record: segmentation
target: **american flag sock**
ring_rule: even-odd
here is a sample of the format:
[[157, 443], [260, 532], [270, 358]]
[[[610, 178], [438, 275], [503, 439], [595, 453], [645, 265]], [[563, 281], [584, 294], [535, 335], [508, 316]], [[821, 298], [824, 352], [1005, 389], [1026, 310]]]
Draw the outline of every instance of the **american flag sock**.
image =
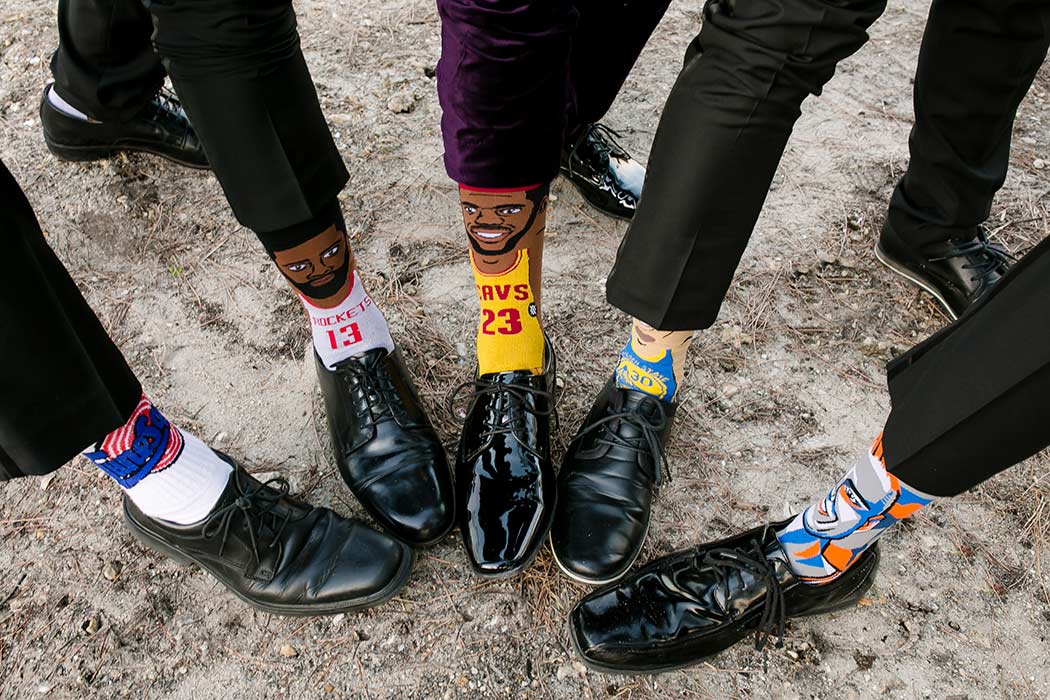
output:
[[226, 486], [233, 468], [196, 437], [179, 429], [165, 418], [144, 393], [127, 422], [84, 451], [84, 455], [118, 483], [138, 508], [149, 517], [185, 525], [200, 521], [210, 513]]

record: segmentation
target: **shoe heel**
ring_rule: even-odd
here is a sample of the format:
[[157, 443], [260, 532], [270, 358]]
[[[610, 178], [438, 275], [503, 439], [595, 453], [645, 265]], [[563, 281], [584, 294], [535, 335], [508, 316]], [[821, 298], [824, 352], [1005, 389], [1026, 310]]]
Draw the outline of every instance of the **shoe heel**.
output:
[[147, 548], [162, 554], [181, 566], [188, 567], [194, 564], [193, 560], [143, 530], [125, 515], [125, 522], [134, 537], [141, 544]]

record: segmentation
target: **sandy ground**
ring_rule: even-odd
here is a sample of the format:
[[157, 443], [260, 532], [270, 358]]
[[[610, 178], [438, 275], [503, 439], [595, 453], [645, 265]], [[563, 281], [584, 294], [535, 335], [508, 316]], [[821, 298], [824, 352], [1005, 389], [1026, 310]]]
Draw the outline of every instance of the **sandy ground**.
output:
[[[523, 578], [487, 583], [471, 575], [457, 535], [424, 553], [402, 596], [378, 610], [330, 619], [282, 619], [252, 612], [198, 570], [184, 569], [138, 546], [119, 524], [120, 491], [85, 462], [75, 461], [53, 478], [0, 485], [0, 696], [7, 698], [531, 698], [1012, 698], [1049, 697], [1048, 460], [1043, 454], [951, 502], [933, 506], [886, 537], [881, 576], [858, 610], [790, 624], [785, 649], [769, 653], [768, 668], [746, 643], [690, 671], [629, 679], [585, 672], [568, 645], [564, 616], [585, 589], [560, 578], [546, 552]], [[889, 408], [881, 374], [885, 360], [947, 322], [932, 303], [877, 265], [871, 251], [890, 190], [906, 163], [911, 81], [926, 5], [909, 0], [893, 3], [861, 53], [844, 63], [823, 97], [807, 104], [719, 323], [695, 342], [678, 427], [669, 449], [675, 476], [656, 506], [644, 560], [797, 510], [829, 484], [879, 430]], [[236, 225], [215, 179], [142, 156], [83, 165], [60, 164], [45, 149], [35, 108], [56, 38], [52, 0], [0, 1], [0, 151], [33, 202], [50, 241], [155, 398], [177, 422], [261, 472], [280, 472], [306, 497], [348, 514], [362, 512], [333, 469], [301, 311], [250, 232]], [[352, 179], [342, 197], [365, 279], [393, 325], [448, 447], [459, 438], [443, 397], [470, 372], [475, 305], [454, 192], [440, 165], [439, 111], [431, 73], [439, 54], [438, 21], [430, 0], [304, 1], [297, 3], [306, 55]], [[596, 214], [564, 181], [555, 183], [547, 246], [546, 311], [564, 377], [559, 456], [608, 373], [628, 328], [624, 316], [604, 303], [603, 282], [625, 226]], [[1050, 169], [1042, 168], [1050, 135], [1049, 79], [1044, 70], [1019, 115], [1011, 172], [989, 222], [997, 237], [1016, 251], [1046, 236]], [[607, 119], [634, 153], [644, 158], [686, 44], [698, 28], [699, 3], [677, 2], [671, 9]], [[415, 96], [415, 111], [395, 115], [386, 105], [399, 92]]]

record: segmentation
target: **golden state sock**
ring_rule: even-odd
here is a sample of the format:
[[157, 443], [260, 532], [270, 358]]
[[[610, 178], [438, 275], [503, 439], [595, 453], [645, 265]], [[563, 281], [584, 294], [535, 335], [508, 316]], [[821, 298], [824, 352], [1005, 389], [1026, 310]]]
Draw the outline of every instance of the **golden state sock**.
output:
[[542, 371], [544, 362], [544, 340], [540, 318], [540, 280], [548, 185], [524, 190], [484, 191], [461, 187], [460, 194], [465, 226], [471, 248], [470, 255], [481, 312], [477, 335], [477, 352], [480, 375], [517, 370]]
[[659, 331], [635, 318], [632, 327], [631, 338], [621, 352], [615, 373], [617, 387], [641, 391], [657, 397], [666, 402], [673, 402], [683, 376], [685, 359], [694, 331]]

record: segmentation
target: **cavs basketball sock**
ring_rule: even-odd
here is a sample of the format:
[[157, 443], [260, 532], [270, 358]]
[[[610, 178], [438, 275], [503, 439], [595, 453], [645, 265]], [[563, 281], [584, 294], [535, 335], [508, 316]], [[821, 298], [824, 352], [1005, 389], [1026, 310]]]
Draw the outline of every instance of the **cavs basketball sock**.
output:
[[804, 582], [818, 584], [834, 580], [855, 561], [892, 526], [931, 502], [935, 498], [907, 485], [885, 469], [881, 434], [871, 449], [862, 456], [839, 483], [823, 498], [802, 511], [776, 534], [787, 556], [790, 567]]
[[180, 430], [166, 419], [143, 393], [129, 420], [84, 451], [84, 455], [118, 483], [137, 507], [147, 516], [185, 525], [200, 521], [209, 514], [225, 489], [232, 467], [193, 435]]
[[541, 373], [544, 366], [544, 339], [540, 318], [542, 253], [549, 185], [513, 190], [480, 190], [460, 186], [460, 197], [481, 313], [477, 334], [478, 375], [520, 370]]
[[620, 388], [635, 389], [657, 397], [666, 402], [673, 402], [683, 376], [684, 364], [694, 331], [659, 331], [636, 319], [633, 321], [631, 337], [622, 351], [615, 371], [616, 385]]
[[393, 352], [394, 344], [385, 318], [366, 291], [358, 274], [337, 200], [330, 205], [317, 217], [301, 224], [277, 231], [257, 234], [280, 271], [297, 293], [309, 317], [314, 348], [323, 363], [330, 369], [343, 360], [379, 347]]

